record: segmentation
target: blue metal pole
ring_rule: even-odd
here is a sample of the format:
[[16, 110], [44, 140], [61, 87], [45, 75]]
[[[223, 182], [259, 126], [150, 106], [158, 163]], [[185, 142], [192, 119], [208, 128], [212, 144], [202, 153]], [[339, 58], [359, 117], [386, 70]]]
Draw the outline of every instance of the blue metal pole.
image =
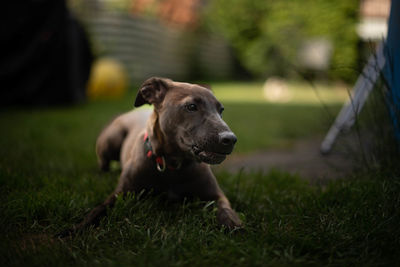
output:
[[389, 22], [387, 39], [385, 49], [386, 64], [383, 69], [383, 74], [388, 87], [388, 98], [389, 108], [394, 126], [396, 137], [400, 145], [400, 0], [392, 0], [391, 4], [391, 8]]

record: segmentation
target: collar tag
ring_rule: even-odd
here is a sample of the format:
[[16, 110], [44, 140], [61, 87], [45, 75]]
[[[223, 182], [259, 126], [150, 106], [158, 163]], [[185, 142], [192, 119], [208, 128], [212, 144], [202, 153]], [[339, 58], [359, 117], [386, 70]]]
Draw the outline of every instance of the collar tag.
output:
[[[157, 169], [159, 172], [163, 172], [166, 170], [167, 166], [164, 156], [156, 156], [153, 151], [152, 146], [150, 142], [149, 137], [147, 132], [145, 132], [144, 137], [144, 145], [146, 157], [149, 158], [155, 157], [156, 165]], [[171, 170], [175, 170], [180, 168], [181, 164], [179, 164], [178, 168], [168, 167]]]

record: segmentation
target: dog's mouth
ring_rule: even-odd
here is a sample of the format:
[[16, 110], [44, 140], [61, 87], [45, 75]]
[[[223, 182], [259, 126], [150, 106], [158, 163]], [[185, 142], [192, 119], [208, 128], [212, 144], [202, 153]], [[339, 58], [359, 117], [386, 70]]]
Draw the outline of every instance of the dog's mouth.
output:
[[199, 148], [198, 146], [194, 145], [192, 147], [192, 151], [195, 157], [200, 161], [204, 162], [208, 164], [219, 164], [223, 161], [225, 160], [226, 156], [230, 154], [231, 153], [225, 153], [213, 151], [207, 151]]

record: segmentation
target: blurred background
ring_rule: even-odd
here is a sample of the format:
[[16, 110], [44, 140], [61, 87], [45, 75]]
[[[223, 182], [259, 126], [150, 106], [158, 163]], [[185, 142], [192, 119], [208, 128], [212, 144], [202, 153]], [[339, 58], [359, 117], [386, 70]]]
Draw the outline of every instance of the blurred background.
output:
[[[387, 41], [397, 56], [387, 57], [394, 86], [390, 89], [390, 79], [378, 79], [354, 125], [347, 133], [341, 132], [330, 155], [321, 156], [320, 144], [350, 94], [358, 76], [370, 79], [362, 69], [380, 41], [386, 36], [391, 0], [27, 0], [23, 1], [3, 1], [1, 5], [0, 44], [0, 258], [0, 266], [244, 266], [332, 265], [339, 266], [398, 266], [400, 251], [400, 116], [399, 67], [399, 20], [400, 0], [394, 0]], [[101, 223], [70, 240], [58, 240], [54, 235], [74, 226], [95, 206], [103, 201], [115, 187], [120, 174], [120, 166], [114, 161], [109, 172], [99, 172], [95, 149], [96, 139], [104, 126], [119, 114], [132, 110], [138, 86], [150, 76], [163, 76], [176, 80], [209, 85], [225, 108], [223, 118], [238, 138], [234, 151], [222, 164], [212, 167], [221, 187], [244, 222], [245, 231], [230, 233], [215, 227], [215, 202], [201, 202], [176, 204], [132, 194], [118, 200], [114, 208]], [[397, 126], [398, 139], [393, 135]]]
[[357, 1], [335, 0], [274, 1], [240, 0], [75, 0], [65, 1], [35, 0], [22, 4], [10, 3], [5, 6], [5, 23], [3, 38], [5, 46], [0, 75], [1, 82], [6, 85], [1, 97], [4, 104], [69, 103], [81, 102], [88, 95], [91, 100], [101, 97], [121, 97], [128, 87], [134, 88], [150, 76], [162, 76], [177, 80], [200, 81], [254, 80], [263, 82], [272, 77], [272, 89], [264, 94], [268, 101], [287, 101], [293, 97], [287, 86], [287, 81], [322, 81], [336, 84], [339, 89], [354, 82], [366, 61], [366, 56], [386, 34], [390, 0], [367, 0]]
[[84, 1], [74, 0], [69, 3], [73, 11], [84, 25], [90, 37], [92, 49], [95, 55], [112, 57], [122, 63], [132, 81], [141, 81], [153, 75], [164, 76], [179, 80], [195, 80], [199, 79], [214, 80], [254, 78], [263, 79], [273, 76], [277, 76], [288, 79], [295, 79], [304, 76], [314, 79], [337, 80], [353, 82], [365, 62], [363, 58], [365, 51], [369, 52], [373, 43], [382, 39], [387, 34], [386, 23], [389, 14], [390, 0], [348, 1], [341, 0], [329, 1], [319, 0], [297, 1], [267, 1], [245, 0], [226, 1], [222, 0], [187, 0], [183, 1], [169, 0], [108, 0]]
[[[59, 133], [68, 134], [81, 150], [83, 139], [88, 141], [87, 153], [95, 160], [92, 144], [102, 127], [115, 115], [132, 109], [136, 91], [143, 81], [152, 76], [160, 76], [178, 80], [211, 85], [216, 96], [226, 107], [224, 118], [239, 138], [231, 166], [237, 168], [253, 165], [254, 169], [276, 167], [310, 176], [329, 176], [332, 172], [324, 166], [318, 153], [321, 140], [349, 95], [352, 87], [371, 53], [387, 33], [387, 22], [390, 10], [390, 0], [363, 0], [359, 1], [337, 0], [277, 0], [271, 1], [243, 0], [32, 0], [22, 3], [10, 2], [5, 5], [2, 31], [3, 59], [0, 64], [0, 79], [2, 86], [0, 101], [3, 108], [10, 106], [21, 106], [26, 112], [3, 112], [3, 124], [10, 126], [10, 136], [3, 139], [18, 139], [23, 131], [33, 146], [41, 144], [35, 136], [48, 136], [47, 140], [60, 138]], [[58, 109], [48, 109], [46, 114], [26, 108], [34, 106], [54, 107], [85, 103], [58, 115]], [[46, 128], [33, 135], [35, 118]], [[50, 143], [43, 145], [56, 151], [61, 144]], [[378, 107], [372, 105], [372, 114], [377, 114]], [[338, 162], [340, 170], [348, 170], [346, 166]], [[52, 120], [65, 116], [64, 123]], [[77, 123], [84, 133], [77, 135]], [[21, 143], [21, 150], [27, 149], [28, 143]], [[239, 155], [254, 155], [246, 159]], [[342, 161], [347, 162], [346, 156], [341, 155]], [[264, 154], [275, 149], [280, 150], [269, 154]], [[282, 149], [288, 149], [279, 156]], [[62, 130], [67, 127], [70, 132]], [[358, 146], [353, 150], [360, 151]]]

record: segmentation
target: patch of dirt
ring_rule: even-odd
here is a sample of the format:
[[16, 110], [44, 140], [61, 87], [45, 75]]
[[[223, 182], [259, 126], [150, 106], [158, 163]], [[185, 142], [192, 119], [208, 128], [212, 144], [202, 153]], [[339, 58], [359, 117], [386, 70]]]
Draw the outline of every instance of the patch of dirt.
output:
[[[276, 169], [294, 174], [299, 174], [300, 176], [313, 182], [327, 181], [333, 179], [340, 178], [351, 173], [354, 169], [356, 164], [353, 153], [354, 149], [349, 149], [343, 148], [349, 144], [349, 138], [347, 138], [346, 143], [341, 142], [335, 146], [331, 153], [323, 156], [320, 152], [320, 146], [323, 138], [321, 137], [311, 139], [299, 140], [290, 148], [284, 149], [274, 149], [243, 155], [233, 153], [220, 165], [214, 167], [214, 170], [227, 170], [231, 172], [236, 172], [242, 169], [245, 172], [261, 171], [265, 173], [272, 169]], [[354, 138], [350, 142], [352, 148], [356, 145]]]

